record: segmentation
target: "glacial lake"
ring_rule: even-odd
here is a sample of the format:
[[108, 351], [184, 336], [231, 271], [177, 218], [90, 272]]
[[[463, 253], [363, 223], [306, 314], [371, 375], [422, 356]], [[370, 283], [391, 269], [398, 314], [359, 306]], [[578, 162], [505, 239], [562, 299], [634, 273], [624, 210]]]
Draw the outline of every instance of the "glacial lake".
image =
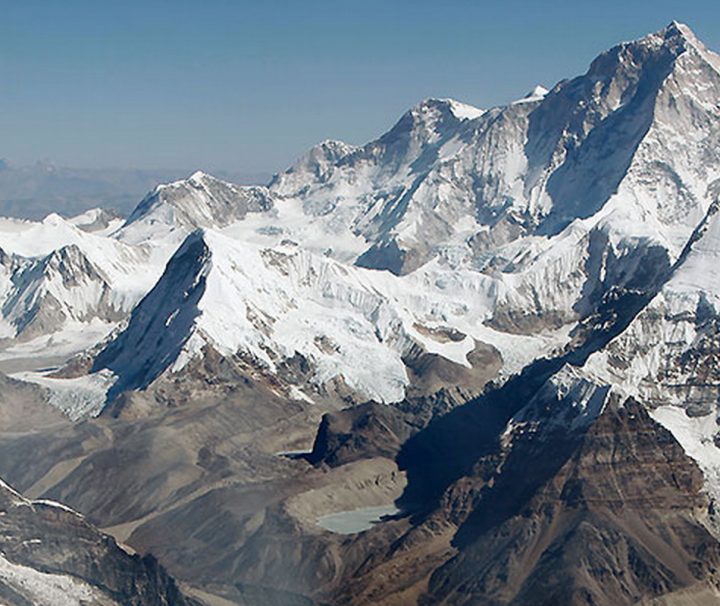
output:
[[344, 511], [322, 516], [317, 519], [317, 525], [328, 531], [339, 534], [353, 534], [365, 531], [371, 528], [385, 516], [398, 514], [401, 511], [393, 505], [385, 505], [383, 506], [367, 507]]

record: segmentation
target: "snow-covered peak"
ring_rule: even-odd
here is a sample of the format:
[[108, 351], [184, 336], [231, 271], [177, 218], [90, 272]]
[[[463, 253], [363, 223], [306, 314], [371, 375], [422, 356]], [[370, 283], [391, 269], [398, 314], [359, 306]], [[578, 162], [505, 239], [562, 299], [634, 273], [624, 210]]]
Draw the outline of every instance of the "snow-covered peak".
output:
[[[506, 244], [530, 233], [556, 234], [574, 221], [587, 219], [602, 209], [630, 173], [660, 172], [660, 165], [652, 162], [651, 144], [642, 154], [635, 154], [645, 139], [667, 136], [652, 127], [661, 123], [682, 135], [678, 125], [687, 121], [695, 139], [710, 131], [689, 117], [702, 115], [711, 121], [717, 109], [712, 70], [704, 67], [714, 57], [709, 51], [699, 54], [700, 45], [686, 27], [676, 24], [666, 30], [617, 46], [599, 56], [584, 75], [556, 84], [551, 94], [542, 86], [510, 105], [483, 111], [449, 99], [426, 99], [405, 113], [387, 133], [363, 146], [335, 153], [327, 143], [319, 146], [271, 183], [272, 192], [295, 199], [307, 215], [348, 236], [364, 238], [368, 247], [356, 260], [364, 266], [400, 272], [411, 271], [434, 256], [452, 250], [452, 257], [466, 259], [489, 254], [487, 243], [467, 248], [469, 242]], [[643, 192], [636, 203], [625, 203], [624, 209], [637, 215], [628, 225], [649, 212], [656, 217], [652, 192]], [[668, 156], [668, 165], [684, 179], [702, 163], [684, 158], [682, 152]], [[662, 241], [671, 235], [662, 228], [651, 235]], [[707, 179], [703, 178], [691, 194], [697, 197]], [[684, 230], [672, 240], [680, 241], [688, 235]], [[688, 226], [698, 218], [692, 214]], [[666, 208], [659, 214], [673, 214]]]
[[99, 235], [108, 235], [114, 232], [121, 227], [124, 221], [119, 215], [107, 209], [99, 208], [94, 208], [68, 219], [69, 223], [86, 232], [93, 233]]
[[85, 277], [94, 278], [102, 273], [93, 266], [93, 265], [77, 244], [69, 244], [53, 251], [40, 261], [44, 272], [56, 273], [66, 281], [76, 281]]
[[[516, 369], [518, 357], [537, 355], [545, 340], [540, 339], [520, 354], [513, 351], [517, 343], [511, 337], [486, 328], [482, 323], [497, 289], [489, 288], [490, 278], [468, 272], [448, 275], [439, 267], [427, 275], [399, 278], [386, 273], [352, 267], [292, 245], [265, 248], [232, 239], [211, 229], [192, 231], [171, 258], [161, 279], [133, 312], [126, 329], [109, 344], [97, 358], [94, 371], [109, 370], [119, 377], [114, 390], [143, 387], [165, 373], [186, 372], [187, 366], [211, 350], [223, 356], [238, 356], [263, 376], [274, 376], [300, 355], [307, 370], [299, 385], [308, 396], [339, 380], [362, 397], [386, 402], [401, 399], [409, 382], [404, 356], [415, 343], [461, 368], [469, 368], [468, 356], [478, 342], [490, 343], [502, 353], [503, 364]], [[461, 325], [457, 339], [443, 339], [425, 324], [445, 326], [451, 316]]]
[[151, 264], [145, 251], [128, 246], [109, 237], [103, 231], [80, 229], [74, 221], [87, 228], [86, 220], [95, 221], [100, 214], [89, 212], [77, 220], [66, 220], [54, 213], [41, 222], [0, 219], [0, 246], [7, 254], [3, 256], [0, 274], [0, 336], [14, 339], [3, 343], [2, 358], [30, 360], [37, 354], [51, 360], [55, 356], [71, 355], [93, 344], [111, 330], [114, 323], [124, 317], [160, 275], [162, 268]]
[[438, 114], [444, 114], [449, 113], [459, 120], [474, 119], [483, 115], [486, 111], [473, 106], [450, 98], [428, 98], [411, 109], [408, 113], [420, 121], [430, 116], [437, 117]]
[[315, 367], [316, 384], [320, 385], [341, 374], [347, 383], [367, 396], [388, 401], [402, 397], [406, 376], [400, 354], [384, 345], [372, 320], [373, 315], [380, 313], [383, 299], [358, 277], [364, 270], [351, 270], [326, 258], [292, 248], [265, 249], [246, 245], [209, 229], [197, 229], [189, 235], [171, 258], [161, 279], [133, 312], [126, 329], [99, 354], [94, 370], [108, 369], [119, 377], [116, 390], [142, 387], [166, 371], [178, 372], [209, 348], [225, 356], [239, 355], [252, 362], [259, 371], [274, 373], [282, 363], [300, 353]]
[[681, 40], [695, 46], [703, 46], [692, 30], [687, 24], [674, 20], [659, 33], [666, 40], [672, 40], [670, 39]]
[[82, 213], [69, 218], [67, 221], [76, 226], [83, 226], [91, 224], [97, 221], [106, 215], [109, 212], [105, 209], [97, 207], [99, 208], [90, 209]]
[[525, 95], [524, 99], [529, 100], [538, 100], [544, 98], [548, 94], [549, 90], [541, 85], [537, 85]]
[[540, 101], [548, 94], [549, 90], [541, 85], [537, 85], [524, 96], [516, 101], [512, 102], [513, 105], [516, 105], [524, 103], [530, 103]]
[[677, 21], [672, 21], [667, 27], [656, 34], [647, 37], [651, 39], [655, 37], [661, 39], [663, 45], [677, 48], [682, 52], [686, 52], [690, 51], [694, 52], [706, 62], [712, 66], [715, 70], [720, 71], [720, 56], [707, 48], [688, 25]]
[[300, 172], [303, 170], [316, 170], [327, 164], [336, 162], [356, 151], [357, 147], [338, 140], [327, 139], [314, 146], [287, 170], [291, 172]]
[[197, 183], [201, 183], [206, 180], [212, 180], [216, 179], [212, 176], [200, 170], [196, 170], [188, 179], [188, 181]]
[[71, 223], [65, 219], [57, 213], [54, 212], [49, 214], [43, 219], [42, 224], [50, 226], [60, 226]]
[[692, 48], [702, 59], [713, 67], [716, 71], [720, 72], [720, 56], [706, 47], [704, 43], [697, 37], [690, 27], [685, 24], [674, 21], [665, 29], [665, 39], [677, 39], [682, 40], [686, 48]]
[[[538, 86], [523, 101], [483, 111], [449, 99], [429, 99], [408, 110], [387, 133], [359, 148], [329, 139], [314, 147], [266, 188], [235, 186], [200, 172], [149, 193], [112, 241], [132, 250], [161, 250], [161, 262], [151, 264], [162, 277], [133, 313], [126, 332], [102, 355], [107, 367], [124, 377], [117, 386], [139, 386], [171, 367], [179, 370], [207, 346], [224, 355], [241, 354], [271, 373], [297, 352], [311, 362], [319, 385], [340, 375], [360, 393], [386, 401], [402, 395], [407, 379], [402, 361], [403, 346], [424, 337], [413, 325], [442, 325], [467, 335], [460, 346], [423, 343], [462, 366], [475, 338], [502, 351], [504, 368], [528, 350], [546, 352], [581, 321], [591, 318], [612, 288], [643, 289], [659, 269], [674, 262], [709, 208], [711, 187], [720, 172], [719, 77], [679, 25], [676, 32], [664, 32], [615, 47], [595, 60], [586, 74], [557, 84], [550, 93]], [[41, 229], [73, 232], [73, 238], [92, 236], [54, 217]], [[115, 280], [97, 255], [87, 255], [114, 286]], [[353, 367], [360, 359], [369, 361], [364, 369]], [[8, 231], [29, 229], [13, 222]]]
[[457, 118], [471, 120], [481, 117], [486, 112], [483, 109], [454, 100], [450, 99], [450, 104], [451, 110]]
[[339, 140], [327, 139], [312, 148], [308, 155], [317, 158], [324, 158], [330, 160], [336, 160], [348, 155], [357, 149], [357, 146], [351, 145]]
[[255, 186], [240, 186], [223, 181], [198, 170], [187, 179], [159, 186], [144, 198], [135, 209], [116, 236], [123, 241], [134, 244], [145, 242], [157, 243], [168, 239], [176, 245], [191, 231], [198, 227], [223, 227], [234, 221], [243, 219], [247, 213], [266, 211], [273, 207], [273, 199], [267, 188]]
[[379, 162], [397, 169], [412, 162], [431, 146], [437, 145], [451, 137], [470, 119], [482, 116], [482, 111], [450, 99], [429, 98], [421, 102], [403, 114], [390, 130], [378, 139], [367, 144], [353, 156], [353, 160], [363, 162]]
[[636, 78], [655, 79], [661, 78], [682, 65], [677, 65], [677, 59], [690, 51], [718, 70], [720, 63], [720, 58], [714, 53], [706, 48], [687, 25], [674, 21], [665, 28], [638, 39], [620, 44], [603, 53], [594, 60], [587, 75], [596, 78], [615, 78], [622, 77], [630, 79]]
[[389, 132], [379, 140], [388, 142], [398, 139], [415, 139], [425, 144], [433, 142], [457, 127], [459, 122], [469, 118], [479, 117], [483, 112], [478, 109], [451, 99], [441, 98], [430, 98], [421, 102], [406, 112]]
[[421, 102], [406, 112], [389, 131], [376, 140], [362, 147], [353, 146], [339, 141], [327, 140], [315, 146], [288, 169], [274, 177], [270, 185], [272, 192], [285, 197], [306, 195], [309, 187], [330, 182], [336, 173], [346, 168], [353, 172], [361, 166], [377, 162], [385, 164], [411, 164], [428, 145], [435, 144], [453, 135], [462, 123], [481, 117], [485, 112], [481, 109], [450, 99], [429, 98]]
[[59, 329], [67, 322], [88, 320], [92, 317], [102, 317], [106, 322], [121, 316], [120, 310], [113, 308], [107, 276], [87, 257], [77, 244], [69, 244], [53, 251], [43, 258], [24, 264], [12, 275], [12, 286], [2, 306], [2, 319], [12, 327], [14, 338], [26, 340]]
[[[184, 187], [184, 186], [193, 185], [197, 187], [202, 187], [213, 182], [226, 183], [212, 175], [201, 170], [197, 170], [186, 178], [177, 180], [169, 183], [162, 183], [157, 185], [146, 197], [148, 197], [168, 189], [172, 190]], [[137, 211], [137, 207], [133, 213], [133, 214]]]
[[303, 188], [307, 187], [309, 181], [315, 180], [321, 182], [327, 181], [333, 171], [335, 166], [356, 151], [358, 147], [336, 140], [325, 140], [312, 148], [285, 171], [274, 176], [269, 186], [274, 193], [285, 197], [298, 195], [302, 193]]

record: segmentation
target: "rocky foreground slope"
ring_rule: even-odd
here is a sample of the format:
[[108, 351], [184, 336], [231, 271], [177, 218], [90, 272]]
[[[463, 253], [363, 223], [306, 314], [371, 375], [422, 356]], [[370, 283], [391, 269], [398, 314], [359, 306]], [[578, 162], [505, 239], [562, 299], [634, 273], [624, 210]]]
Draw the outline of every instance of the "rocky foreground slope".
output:
[[0, 601], [15, 606], [79, 606], [90, 604], [101, 606], [156, 606], [167, 605], [190, 606], [198, 603], [188, 599], [180, 592], [175, 583], [152, 557], [142, 557], [129, 553], [117, 545], [112, 538], [99, 532], [79, 514], [59, 503], [43, 500], [28, 501], [0, 480]]
[[482, 110], [450, 100], [428, 100], [407, 112], [388, 133], [361, 147], [325, 141], [265, 187], [242, 188], [201, 173], [152, 191], [122, 225], [82, 218], [0, 223], [1, 370], [12, 375], [1, 380], [0, 474], [30, 497], [65, 501], [122, 542], [153, 555], [195, 594], [219, 604], [714, 604], [720, 600], [718, 499], [720, 488], [717, 361], [720, 291], [717, 263], [720, 249], [720, 61], [685, 25], [673, 23], [660, 32], [615, 47], [593, 61], [587, 73], [501, 107]]

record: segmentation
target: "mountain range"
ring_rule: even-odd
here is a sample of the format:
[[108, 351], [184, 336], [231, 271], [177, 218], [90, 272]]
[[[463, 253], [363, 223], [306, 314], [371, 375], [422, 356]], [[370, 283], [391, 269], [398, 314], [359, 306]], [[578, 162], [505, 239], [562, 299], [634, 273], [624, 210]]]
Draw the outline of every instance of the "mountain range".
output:
[[[112, 566], [130, 566], [113, 541], [159, 560], [132, 559], [136, 586], [174, 596], [150, 603], [263, 604], [583, 604], [716, 604], [720, 598], [720, 429], [718, 425], [720, 316], [720, 59], [684, 25], [673, 21], [665, 29], [601, 53], [583, 75], [532, 92], [507, 106], [479, 109], [451, 99], [427, 99], [405, 113], [387, 133], [361, 147], [325, 140], [264, 186], [238, 186], [202, 172], [154, 188], [125, 219], [98, 208], [70, 218], [51, 213], [41, 221], [0, 219], [0, 419], [0, 475], [27, 496], [3, 487], [9, 507], [43, 514], [22, 520], [22, 528], [43, 527], [44, 501], [61, 502], [87, 517], [82, 528], [114, 553]], [[0, 597], [19, 595], [16, 566], [82, 579], [78, 589], [122, 601], [113, 584], [81, 568], [53, 568], [39, 547], [12, 554], [1, 540]], [[61, 515], [52, 531], [72, 536], [77, 514]]]

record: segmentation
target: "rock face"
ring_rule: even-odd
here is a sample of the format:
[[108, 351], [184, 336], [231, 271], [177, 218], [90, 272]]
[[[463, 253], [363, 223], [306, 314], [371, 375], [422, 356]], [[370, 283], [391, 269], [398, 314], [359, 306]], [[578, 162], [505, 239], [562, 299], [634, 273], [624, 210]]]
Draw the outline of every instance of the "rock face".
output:
[[[629, 399], [617, 407], [610, 407], [580, 436], [546, 435], [540, 440], [525, 428], [518, 428], [510, 449], [497, 460], [489, 457], [476, 463], [476, 472], [449, 490], [444, 501], [444, 514], [461, 522], [455, 541], [461, 553], [432, 574], [425, 603], [472, 604], [628, 604], [697, 586], [716, 587], [720, 545], [709, 529], [708, 500], [703, 491], [703, 474], [668, 431], [651, 419], [643, 406]], [[532, 465], [532, 478], [527, 478], [528, 460], [541, 461]]]
[[49, 606], [95, 604], [106, 606], [122, 605], [143, 606], [156, 606], [167, 605], [190, 606], [197, 603], [184, 597], [173, 581], [152, 557], [131, 555], [119, 547], [112, 538], [101, 533], [76, 512], [52, 501], [29, 501], [0, 481], [0, 598], [5, 603], [20, 606], [43, 604]]
[[[650, 417], [647, 406], [632, 399], [607, 398], [607, 393], [597, 394], [583, 411], [578, 393], [562, 396], [542, 386], [525, 406], [524, 402], [506, 405], [504, 413], [493, 395], [439, 415], [407, 439], [398, 459], [408, 476], [408, 486], [398, 503], [414, 516], [413, 523], [390, 538], [374, 532], [375, 552], [361, 567], [349, 570], [345, 585], [331, 593], [333, 603], [362, 604], [562, 604], [583, 605], [716, 603], [720, 594], [718, 559], [720, 555], [714, 512], [701, 469], [668, 430]], [[322, 424], [315, 452], [326, 448], [323, 462], [336, 466], [348, 452], [357, 462], [364, 447], [372, 457], [377, 447], [365, 437], [398, 432], [386, 417], [356, 423], [352, 448], [341, 437], [351, 434], [335, 420]], [[506, 388], [501, 400], [519, 395]], [[327, 439], [332, 428], [336, 438]]]

